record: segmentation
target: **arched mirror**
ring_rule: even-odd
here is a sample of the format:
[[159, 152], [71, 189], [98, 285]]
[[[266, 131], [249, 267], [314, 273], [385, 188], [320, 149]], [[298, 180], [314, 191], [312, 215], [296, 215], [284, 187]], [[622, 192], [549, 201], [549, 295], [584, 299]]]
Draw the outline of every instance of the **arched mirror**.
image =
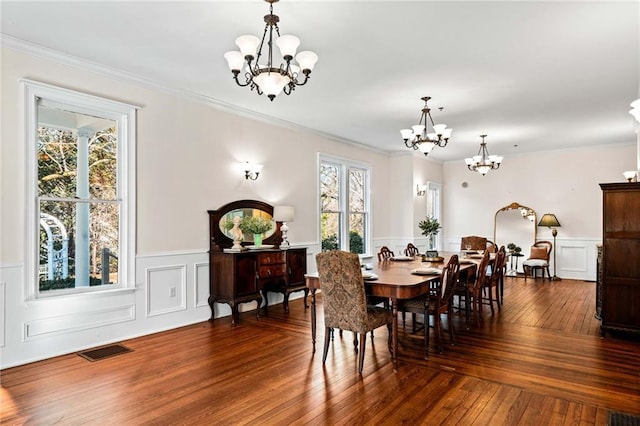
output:
[[522, 260], [526, 258], [529, 254], [530, 248], [536, 240], [537, 225], [537, 217], [535, 211], [531, 208], [514, 202], [509, 205], [501, 208], [495, 213], [494, 224], [494, 241], [497, 247], [504, 245], [509, 252], [509, 245], [512, 244], [520, 249], [521, 256], [513, 256], [510, 261], [507, 269], [508, 275], [516, 275], [516, 272], [522, 272]]
[[[210, 220], [211, 246], [213, 250], [220, 250], [233, 246], [233, 236], [231, 232], [234, 217], [238, 216], [242, 218], [247, 216], [264, 218], [268, 220], [273, 220], [273, 206], [263, 202], [255, 200], [241, 200], [227, 204], [216, 210], [209, 210]], [[270, 244], [279, 245], [281, 241], [280, 221], [276, 223], [269, 231], [265, 232], [263, 242], [265, 244]], [[249, 245], [253, 244], [253, 235], [245, 232], [244, 237], [243, 245]]]

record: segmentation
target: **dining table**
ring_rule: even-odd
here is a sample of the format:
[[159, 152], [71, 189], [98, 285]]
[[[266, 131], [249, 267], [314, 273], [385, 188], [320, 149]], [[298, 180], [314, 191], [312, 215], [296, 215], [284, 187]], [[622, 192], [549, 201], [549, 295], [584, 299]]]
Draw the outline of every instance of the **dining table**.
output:
[[[441, 252], [439, 258], [433, 261], [423, 261], [423, 256], [403, 256], [380, 261], [363, 266], [363, 276], [367, 295], [389, 298], [392, 318], [391, 354], [394, 372], [398, 369], [398, 301], [425, 295], [432, 291], [435, 285], [439, 284], [442, 276], [442, 270], [452, 255], [460, 253]], [[317, 273], [310, 273], [305, 275], [305, 282], [311, 293], [311, 329], [313, 350], [315, 353], [316, 333], [316, 291], [321, 289], [321, 284]], [[480, 259], [474, 258], [460, 257], [460, 272], [466, 274], [475, 274]]]

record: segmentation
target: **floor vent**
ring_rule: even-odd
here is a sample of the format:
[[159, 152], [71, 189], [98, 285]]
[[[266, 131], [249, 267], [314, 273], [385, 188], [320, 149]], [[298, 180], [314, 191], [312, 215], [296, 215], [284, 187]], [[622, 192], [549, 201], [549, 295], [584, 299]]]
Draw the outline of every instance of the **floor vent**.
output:
[[609, 426], [640, 426], [640, 416], [637, 416], [620, 412], [616, 412], [610, 411], [609, 414], [607, 424]]
[[132, 350], [124, 346], [117, 344], [111, 345], [78, 353], [78, 355], [90, 361], [96, 361], [110, 357], [126, 353], [132, 351]]

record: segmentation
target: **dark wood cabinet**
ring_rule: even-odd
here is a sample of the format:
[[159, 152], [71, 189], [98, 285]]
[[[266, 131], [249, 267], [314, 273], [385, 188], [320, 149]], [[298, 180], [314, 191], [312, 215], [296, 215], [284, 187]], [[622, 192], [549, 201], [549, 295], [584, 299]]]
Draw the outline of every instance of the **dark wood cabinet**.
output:
[[603, 191], [603, 234], [601, 276], [601, 331], [603, 335], [608, 331], [619, 331], [640, 333], [640, 183], [614, 183], [612, 184], [600, 184]]
[[[306, 306], [306, 298], [309, 291], [304, 282], [304, 275], [306, 271], [306, 248], [293, 248], [286, 250], [252, 250], [234, 253], [227, 253], [218, 251], [210, 253], [210, 293], [209, 302], [212, 312], [211, 320], [214, 319], [214, 303], [228, 303], [232, 310], [232, 325], [238, 322], [238, 304], [256, 301], [260, 307], [264, 297], [266, 310], [268, 303], [268, 292], [278, 292], [284, 295], [283, 307], [288, 313], [288, 300], [291, 293], [297, 291], [305, 291], [304, 300]], [[259, 307], [256, 311], [256, 316], [259, 316]]]
[[211, 310], [211, 320], [215, 318], [214, 306], [215, 302], [229, 304], [232, 311], [232, 325], [238, 322], [238, 304], [256, 301], [258, 305], [255, 316], [259, 317], [260, 308], [264, 297], [264, 309], [268, 308], [268, 292], [277, 292], [284, 295], [283, 307], [288, 313], [288, 302], [290, 294], [297, 291], [304, 291], [304, 303], [307, 308], [306, 299], [309, 291], [306, 286], [304, 277], [307, 265], [307, 248], [291, 248], [284, 250], [278, 249], [282, 240], [280, 228], [281, 222], [276, 222], [275, 230], [263, 240], [263, 244], [271, 249], [247, 249], [246, 245], [251, 245], [252, 241], [242, 242], [243, 250], [230, 250], [234, 242], [225, 231], [224, 224], [231, 215], [253, 215], [258, 214], [273, 217], [273, 207], [266, 203], [254, 200], [240, 200], [228, 204], [217, 210], [209, 210], [210, 244], [209, 256], [210, 262], [209, 281], [210, 295], [208, 300]]

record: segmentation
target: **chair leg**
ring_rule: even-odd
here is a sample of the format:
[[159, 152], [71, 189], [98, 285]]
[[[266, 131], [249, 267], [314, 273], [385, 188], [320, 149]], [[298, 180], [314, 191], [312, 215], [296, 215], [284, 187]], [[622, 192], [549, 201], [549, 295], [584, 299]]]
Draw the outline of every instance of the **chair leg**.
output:
[[496, 314], [495, 313], [493, 305], [493, 293], [492, 288], [490, 285], [488, 288], [489, 297], [489, 302], [492, 316]]
[[324, 365], [325, 362], [327, 357], [329, 344], [331, 339], [331, 335], [333, 334], [333, 329], [326, 326], [325, 331], [324, 343], [323, 352], [323, 356], [322, 361]]
[[425, 359], [428, 359], [429, 345], [429, 339], [430, 335], [429, 324], [428, 325], [429, 318], [428, 313], [425, 309], [424, 318], [424, 323], [425, 321], [424, 327], [424, 333], [425, 353]]
[[454, 333], [452, 317], [451, 308], [449, 305], [449, 309], [447, 313], [448, 326], [448, 330], [449, 334], [450, 344], [453, 345], [455, 344], [455, 340]]
[[[354, 350], [355, 353], [358, 353], [358, 333], [354, 332], [353, 340]], [[364, 333], [365, 335], [367, 334], [365, 333]]]
[[362, 374], [363, 368], [365, 351], [366, 343], [366, 336], [367, 332], [360, 334], [360, 344], [359, 365], [358, 370], [359, 368], [359, 374]]
[[436, 337], [439, 351], [439, 353], [443, 353], [442, 337], [441, 332], [442, 327], [441, 318], [440, 314], [437, 312], [435, 313], [434, 314], [434, 329], [436, 333]]

